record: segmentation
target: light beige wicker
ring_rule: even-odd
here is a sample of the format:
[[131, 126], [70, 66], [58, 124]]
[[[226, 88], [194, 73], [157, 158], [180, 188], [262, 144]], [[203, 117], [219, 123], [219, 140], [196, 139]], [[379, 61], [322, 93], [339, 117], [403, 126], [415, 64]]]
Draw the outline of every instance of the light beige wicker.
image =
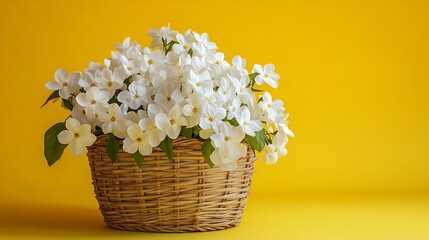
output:
[[191, 140], [181, 137], [173, 141], [174, 151], [174, 158], [171, 162], [159, 148], [154, 148], [152, 154], [144, 158], [142, 168], [138, 168], [132, 156], [120, 149], [117, 163], [112, 163], [106, 152], [107, 135], [102, 135], [88, 151], [88, 155], [96, 197], [105, 221], [111, 227], [124, 230], [137, 231], [164, 232], [183, 232], [219, 230], [235, 226], [240, 223], [244, 208], [248, 195], [254, 167], [255, 156], [252, 150], [248, 147], [247, 156], [239, 160], [237, 169], [229, 172], [224, 171], [216, 167], [211, 169], [205, 162], [201, 153], [202, 143], [196, 139]]

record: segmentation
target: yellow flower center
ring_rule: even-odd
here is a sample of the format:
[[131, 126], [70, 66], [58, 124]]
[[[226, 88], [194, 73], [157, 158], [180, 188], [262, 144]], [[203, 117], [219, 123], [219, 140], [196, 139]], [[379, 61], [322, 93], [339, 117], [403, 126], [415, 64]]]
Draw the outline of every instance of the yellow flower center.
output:
[[112, 87], [112, 85], [113, 85], [111, 81], [110, 80], [107, 84], [108, 87]]
[[200, 87], [201, 85], [200, 81], [199, 83], [198, 81], [196, 84], [197, 87]]
[[148, 61], [149, 66], [150, 65], [153, 64], [153, 60], [151, 59], [149, 60]]
[[225, 136], [224, 139], [225, 141], [229, 141], [231, 139], [227, 136]]
[[74, 138], [79, 138], [80, 137], [79, 133], [75, 133], [74, 136]]
[[113, 115], [110, 119], [113, 123], [116, 119]]
[[138, 143], [142, 142], [142, 140], [139, 136], [136, 140]]
[[210, 116], [209, 119], [208, 117], [209, 122], [213, 122], [214, 120], [214, 118]]
[[171, 125], [173, 125], [177, 122], [173, 119], [171, 119], [170, 122]]
[[186, 51], [189, 47], [187, 45], [184, 45], [183, 47]]
[[185, 77], [184, 76], [184, 74], [183, 73], [179, 73], [178, 77], [181, 78]]
[[269, 78], [269, 76], [266, 72], [264, 75], [264, 78]]
[[96, 104], [96, 100], [94, 99], [93, 99], [89, 102], [93, 105], [94, 104]]
[[198, 111], [198, 108], [196, 107], [195, 107], [191, 110], [195, 113], [199, 112]]
[[128, 66], [127, 68], [130, 72], [132, 69], [132, 67]]
[[139, 99], [141, 97], [139, 95], [135, 94], [134, 97], [135, 99]]
[[63, 82], [62, 85], [63, 86], [65, 87], [69, 84], [67, 82]]

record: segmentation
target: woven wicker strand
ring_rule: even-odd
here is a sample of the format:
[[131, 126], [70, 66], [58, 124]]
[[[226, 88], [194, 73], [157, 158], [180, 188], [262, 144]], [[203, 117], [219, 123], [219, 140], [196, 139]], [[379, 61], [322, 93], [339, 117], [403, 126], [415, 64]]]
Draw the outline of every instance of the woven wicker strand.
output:
[[236, 226], [240, 223], [244, 208], [249, 192], [254, 166], [255, 157], [253, 152], [249, 147], [246, 157], [240, 159], [236, 170], [229, 172], [216, 168], [210, 168], [204, 160], [201, 153], [202, 142], [194, 139], [190, 140], [180, 137], [173, 141], [174, 153], [174, 158], [171, 162], [159, 148], [154, 148], [152, 154], [145, 157], [141, 168], [138, 168], [132, 156], [120, 149], [117, 163], [112, 163], [106, 152], [107, 135], [102, 135], [88, 151], [88, 155], [96, 197], [99, 203], [101, 212], [107, 225], [121, 230], [159, 232], [188, 232], [220, 230]]

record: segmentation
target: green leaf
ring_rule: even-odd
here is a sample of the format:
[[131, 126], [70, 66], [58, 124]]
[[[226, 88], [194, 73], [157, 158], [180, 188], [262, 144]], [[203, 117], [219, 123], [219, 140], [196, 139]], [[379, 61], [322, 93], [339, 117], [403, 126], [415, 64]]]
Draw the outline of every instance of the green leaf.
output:
[[251, 82], [255, 82], [256, 75], [257, 76], [260, 74], [256, 72], [255, 73], [249, 74], [249, 78]]
[[42, 108], [51, 100], [58, 98], [59, 98], [59, 90], [54, 90], [56, 91], [52, 92], [45, 102], [41, 107]]
[[211, 141], [210, 139], [206, 139], [203, 144], [201, 149], [203, 157], [207, 164], [212, 168], [214, 165], [210, 158], [210, 156], [213, 152], [215, 149], [212, 145]]
[[252, 88], [250, 89], [254, 92], [263, 92], [263, 90], [255, 89], [256, 88]]
[[117, 137], [112, 134], [109, 134], [109, 137], [106, 146], [106, 151], [110, 158], [113, 163], [117, 161], [119, 150], [119, 142]]
[[133, 157], [138, 167], [140, 168], [142, 167], [142, 163], [144, 159], [144, 156], [140, 154], [140, 153], [138, 150], [137, 152], [133, 154]]
[[197, 124], [197, 126], [195, 126], [191, 129], [193, 129], [193, 137], [194, 137], [198, 136], [201, 129], [201, 126], [200, 128]]
[[191, 47], [187, 53], [192, 57], [193, 55], [193, 50]]
[[172, 160], [173, 158], [173, 146], [172, 141], [167, 135], [166, 138], [161, 142], [159, 146], [166, 154], [168, 158], [168, 159]]
[[128, 87], [131, 83], [131, 81], [132, 75], [131, 75], [125, 79], [124, 82]]
[[67, 145], [66, 144], [62, 144], [59, 142], [57, 137], [60, 132], [66, 129], [65, 124], [66, 123], [61, 122], [54, 125], [46, 131], [46, 132], [44, 136], [44, 154], [49, 166], [51, 166], [62, 156], [63, 152]]
[[97, 126], [95, 126], [95, 130], [94, 135], [99, 136], [103, 134], [104, 134], [101, 127]]
[[235, 127], [239, 125], [239, 124], [235, 118], [231, 118], [233, 119], [227, 120], [231, 125], [235, 126]]
[[187, 128], [184, 126], [182, 126], [180, 134], [188, 139], [192, 139], [193, 133], [193, 128]]
[[255, 137], [254, 135], [253, 137], [246, 134], [245, 139], [245, 140], [251, 147], [254, 150], [261, 152], [265, 146], [265, 144], [267, 141], [267, 137], [264, 129], [261, 130], [255, 133]]
[[63, 99], [62, 98], [63, 105], [68, 109], [71, 111], [72, 111], [74, 106], [73, 105], [69, 100]]

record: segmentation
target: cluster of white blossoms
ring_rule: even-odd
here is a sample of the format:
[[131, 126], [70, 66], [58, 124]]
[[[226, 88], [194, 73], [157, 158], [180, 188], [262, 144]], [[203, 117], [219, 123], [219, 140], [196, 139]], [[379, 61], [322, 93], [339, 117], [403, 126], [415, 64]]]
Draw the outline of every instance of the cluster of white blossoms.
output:
[[[204, 146], [209, 148], [209, 161], [227, 171], [234, 170], [237, 165], [237, 160], [245, 156], [247, 151], [246, 142], [255, 150], [265, 153], [264, 158], [266, 163], [271, 164], [286, 153], [285, 145], [293, 134], [288, 127], [287, 115], [282, 100], [273, 100], [270, 93], [255, 89], [256, 85], [267, 84], [274, 88], [278, 87], [279, 76], [276, 72], [273, 64], [262, 65], [255, 64], [250, 74], [246, 68], [246, 60], [236, 55], [230, 63], [226, 61], [223, 53], [217, 51], [217, 45], [209, 40], [207, 33], [199, 34], [190, 30], [183, 34], [170, 30], [170, 26], [159, 29], [151, 29], [149, 34], [152, 38], [151, 48], [142, 47], [136, 42], [126, 38], [122, 44], [116, 44], [111, 58], [104, 61], [104, 65], [91, 62], [83, 73], [75, 72], [69, 75], [63, 68], [58, 69], [55, 74], [55, 80], [46, 84], [47, 89], [54, 90], [62, 100], [63, 106], [71, 110], [71, 116], [66, 122], [64, 130], [57, 136], [60, 144], [70, 144], [73, 155], [82, 155], [86, 147], [93, 144], [97, 135], [107, 134], [123, 140], [123, 150], [131, 154], [148, 155], [167, 138], [176, 139], [180, 135], [212, 143]], [[262, 94], [256, 98], [255, 93]]]

